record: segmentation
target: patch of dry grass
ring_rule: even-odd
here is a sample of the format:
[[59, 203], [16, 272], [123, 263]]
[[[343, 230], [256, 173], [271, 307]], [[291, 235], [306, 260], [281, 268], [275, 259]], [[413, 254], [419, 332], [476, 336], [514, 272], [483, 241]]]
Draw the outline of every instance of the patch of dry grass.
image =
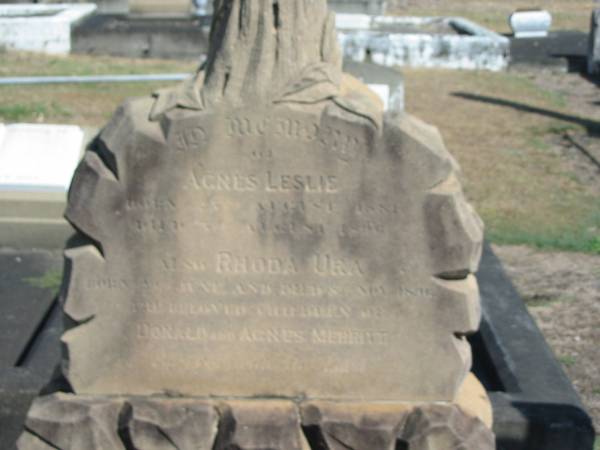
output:
[[522, 8], [540, 7], [549, 11], [553, 16], [553, 29], [569, 29], [589, 32], [590, 16], [594, 5], [592, 1], [586, 0], [541, 0], [534, 2], [527, 0], [488, 1], [480, 0], [388, 0], [389, 7], [388, 11], [393, 14], [412, 15], [444, 15], [461, 16], [475, 21], [487, 27], [502, 33], [509, 33], [508, 18], [511, 13], [517, 9]]
[[0, 54], [0, 76], [6, 77], [15, 76], [44, 76], [77, 75], [126, 74], [138, 74], [184, 72], [192, 72], [198, 65], [198, 61], [188, 60], [181, 61], [177, 60], [145, 59], [124, 58], [105, 56], [74, 55], [68, 56], [54, 56], [25, 52], [6, 52]]
[[[49, 122], [75, 124], [86, 126], [102, 126], [108, 119], [119, 104], [127, 98], [147, 95], [154, 90], [173, 84], [172, 82], [162, 83], [157, 82], [145, 83], [114, 83], [74, 85], [70, 84], [19, 86], [0, 86], [0, 122], [12, 122], [16, 121], [38, 123]], [[0, 54], [0, 76], [32, 76], [77, 75], [174, 73], [192, 73], [199, 64], [195, 61], [182, 61], [120, 58], [110, 57], [95, 57], [80, 55], [66, 57], [58, 56], [48, 56], [30, 53], [11, 53]]]
[[[592, 188], [578, 179], [557, 152], [548, 144], [555, 133], [564, 129], [581, 130], [582, 126], [578, 121], [594, 121], [568, 109], [563, 97], [559, 94], [540, 88], [526, 76], [517, 74], [424, 70], [405, 70], [408, 111], [439, 127], [450, 150], [458, 159], [463, 169], [465, 190], [486, 222], [489, 236], [500, 242], [533, 244], [552, 247], [600, 252], [594, 245], [600, 244], [600, 200]], [[557, 114], [564, 121], [542, 113]], [[533, 113], [523, 107], [538, 108]]]

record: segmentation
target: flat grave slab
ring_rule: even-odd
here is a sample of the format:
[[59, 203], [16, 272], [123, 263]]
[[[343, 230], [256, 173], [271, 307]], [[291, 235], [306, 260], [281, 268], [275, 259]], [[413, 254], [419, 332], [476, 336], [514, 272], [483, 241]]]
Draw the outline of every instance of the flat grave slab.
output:
[[3, 126], [0, 130], [0, 191], [29, 191], [40, 190], [56, 192], [66, 192], [69, 186], [73, 172], [79, 161], [84, 137], [84, 132], [80, 127], [67, 125], [12, 124]]
[[12, 50], [41, 52], [51, 54], [69, 54], [71, 49], [71, 31], [73, 26], [95, 11], [97, 6], [92, 3], [83, 3], [81, 4], [54, 4], [50, 5], [36, 4], [18, 4], [0, 5], [0, 45]]
[[16, 248], [50, 248], [61, 249], [73, 230], [63, 218], [67, 192], [75, 168], [79, 161], [83, 149], [96, 130], [67, 125], [12, 124], [0, 126], [0, 246]]

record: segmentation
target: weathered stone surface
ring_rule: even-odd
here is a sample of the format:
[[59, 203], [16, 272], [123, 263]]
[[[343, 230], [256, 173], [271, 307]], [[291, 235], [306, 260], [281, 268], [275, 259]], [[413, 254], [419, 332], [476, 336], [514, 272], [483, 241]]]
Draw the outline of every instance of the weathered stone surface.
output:
[[492, 450], [494, 446], [492, 433], [479, 419], [464, 412], [454, 404], [446, 403], [427, 404], [393, 403], [301, 402], [297, 404], [287, 401], [272, 400], [222, 401], [182, 400], [160, 397], [146, 399], [87, 397], [59, 394], [36, 400], [27, 422], [27, 430], [18, 443], [19, 450], [75, 449], [98, 450], [266, 450], [388, 450], [408, 448], [412, 450]]
[[417, 450], [482, 450], [495, 449], [495, 443], [493, 433], [480, 420], [465, 414], [456, 405], [428, 405], [417, 409], [410, 414], [399, 432], [399, 441], [403, 443], [406, 448]]
[[422, 450], [459, 448], [484, 450], [494, 448], [494, 438], [491, 432], [492, 420], [491, 404], [478, 380], [471, 373], [461, 387], [455, 404], [352, 403], [316, 402], [308, 402], [301, 405], [301, 413], [305, 434], [313, 448], [332, 450], [412, 449]]
[[592, 75], [600, 73], [600, 24], [600, 9], [597, 8], [592, 12], [589, 38], [588, 53], [588, 73]]
[[470, 373], [461, 387], [457, 396], [455, 403], [467, 414], [477, 418], [490, 429], [492, 429], [493, 421], [493, 412], [491, 402], [484, 387], [474, 374]]
[[162, 399], [158, 400], [147, 398], [145, 399], [134, 399], [127, 402], [124, 414], [120, 421], [121, 435], [130, 448], [144, 450], [148, 449], [157, 450], [182, 450], [186, 449], [203, 450], [212, 450], [218, 430], [219, 416], [214, 405], [192, 400], [180, 400]]
[[549, 11], [538, 9], [528, 9], [524, 10], [518, 10], [511, 14], [509, 18], [509, 22], [515, 38], [534, 38], [547, 37], [552, 24], [552, 16]]
[[[466, 274], [475, 272], [481, 258], [483, 235], [483, 224], [466, 201], [463, 194], [456, 176], [452, 176], [431, 191], [425, 206], [427, 220], [426, 225], [431, 236], [437, 236], [439, 240], [431, 240], [432, 263], [434, 271], [438, 277], [448, 279], [464, 278]], [[440, 241], [446, 242], [444, 246], [439, 245]]]
[[456, 177], [458, 168], [435, 129], [407, 115], [383, 117], [380, 101], [362, 84], [341, 72], [332, 19], [323, 0], [298, 0], [286, 2], [225, 0], [218, 3], [211, 38], [211, 50], [205, 69], [182, 85], [123, 105], [84, 157], [72, 184], [66, 217], [88, 240], [88, 244], [68, 249], [63, 308], [74, 324], [62, 338], [65, 344], [64, 373], [76, 393], [95, 395], [152, 395], [170, 392], [186, 396], [271, 397], [350, 400], [453, 401], [470, 367], [470, 349], [464, 336], [477, 328], [480, 314], [477, 284], [471, 273], [476, 269], [481, 249], [481, 222], [464, 199]]
[[394, 449], [397, 435], [401, 423], [407, 418], [414, 406], [398, 404], [343, 404], [327, 402], [313, 402], [302, 406], [302, 420], [306, 434], [313, 448], [321, 448], [329, 450], [341, 450], [348, 449], [359, 450], [382, 449]]
[[273, 401], [238, 401], [220, 405], [221, 422], [216, 449], [258, 450], [262, 449], [311, 450], [302, 432], [300, 417], [297, 406], [293, 402]]
[[123, 404], [122, 402], [108, 399], [87, 399], [61, 394], [39, 398], [33, 404], [28, 414], [25, 426], [26, 430], [17, 443], [19, 450], [55, 449], [68, 450], [95, 449], [107, 449], [116, 450], [125, 449], [118, 434], [119, 417]]

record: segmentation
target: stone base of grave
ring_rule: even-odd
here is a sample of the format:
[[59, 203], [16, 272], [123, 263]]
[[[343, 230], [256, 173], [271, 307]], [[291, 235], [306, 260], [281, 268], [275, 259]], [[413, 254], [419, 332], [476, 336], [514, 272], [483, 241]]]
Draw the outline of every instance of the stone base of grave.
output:
[[494, 437], [491, 431], [491, 406], [483, 389], [475, 377], [471, 375], [465, 383], [455, 403], [359, 403], [318, 401], [252, 400], [211, 400], [159, 397], [94, 397], [60, 393], [40, 398], [34, 402], [26, 422], [26, 429], [17, 444], [19, 450], [50, 450], [171, 449], [175, 450], [210, 449], [335, 450], [382, 450], [399, 449], [422, 450], [486, 450], [495, 448]]

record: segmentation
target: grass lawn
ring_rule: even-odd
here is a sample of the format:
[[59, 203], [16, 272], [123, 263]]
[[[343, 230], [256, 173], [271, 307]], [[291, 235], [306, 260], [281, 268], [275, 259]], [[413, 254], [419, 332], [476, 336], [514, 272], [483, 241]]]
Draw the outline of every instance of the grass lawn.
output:
[[600, 124], [570, 109], [562, 93], [550, 91], [539, 87], [525, 75], [516, 73], [500, 73], [429, 70], [405, 70], [408, 111], [439, 127], [449, 149], [457, 158], [462, 166], [465, 190], [486, 223], [488, 237], [497, 243], [530, 244], [545, 248], [554, 248], [600, 253], [600, 197], [594, 188], [580, 179], [553, 145], [559, 135], [566, 131], [584, 133], [586, 120], [596, 125]]
[[501, 1], [469, 0], [388, 0], [389, 6], [388, 10], [391, 14], [414, 15], [449, 15], [466, 17], [501, 33], [509, 33], [508, 16], [518, 8], [524, 8], [539, 7], [547, 10], [553, 15], [553, 24], [552, 29], [556, 30], [561, 29], [578, 30], [588, 32], [590, 25], [590, 17], [594, 4], [592, 0], [539, 0], [535, 2], [528, 0], [505, 0]]
[[[600, 253], [600, 195], [577, 175], [556, 150], [552, 143], [564, 131], [582, 132], [585, 125], [597, 125], [593, 118], [585, 117], [565, 100], [565, 94], [541, 88], [525, 74], [434, 70], [404, 70], [408, 111], [439, 127], [450, 150], [458, 159], [463, 169], [463, 180], [467, 194], [486, 223], [488, 237], [497, 243], [531, 244], [541, 247]], [[164, 85], [159, 83], [108, 84], [0, 87], [0, 122], [29, 122], [68, 123], [101, 127], [126, 97], [144, 95]], [[138, 60], [76, 56], [62, 58], [6, 53], [0, 55], [0, 76], [21, 75], [184, 72], [193, 72], [196, 62]]]

